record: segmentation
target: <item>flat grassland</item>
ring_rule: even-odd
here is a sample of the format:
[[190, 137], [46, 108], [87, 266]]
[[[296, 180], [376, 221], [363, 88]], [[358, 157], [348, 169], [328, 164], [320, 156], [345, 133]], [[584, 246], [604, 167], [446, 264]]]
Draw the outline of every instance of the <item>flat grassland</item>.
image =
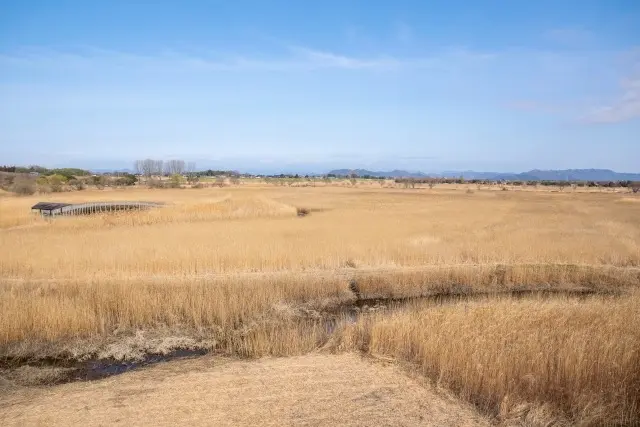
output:
[[[640, 205], [632, 194], [560, 191], [472, 189], [441, 185], [433, 189], [398, 189], [360, 183], [356, 186], [280, 187], [247, 181], [236, 187], [195, 189], [87, 191], [26, 198], [0, 197], [0, 356], [6, 360], [31, 360], [46, 357], [134, 357], [175, 347], [201, 346], [226, 354], [249, 357], [298, 355], [322, 348], [328, 351], [357, 351], [399, 359], [499, 420], [513, 419], [514, 414], [531, 423], [632, 424], [640, 419]], [[47, 219], [29, 213], [30, 206], [43, 199], [55, 201], [135, 200], [168, 202], [164, 208], [145, 211]], [[402, 298], [430, 296], [441, 299], [416, 300], [391, 308]], [[343, 310], [357, 304], [358, 316]], [[310, 212], [305, 217], [296, 214], [301, 207]], [[546, 292], [524, 297], [526, 291]]]
[[390, 426], [432, 426], [489, 427], [488, 420], [472, 408], [420, 381], [406, 376], [404, 372], [392, 364], [372, 363], [353, 354], [338, 355], [313, 354], [286, 358], [268, 358], [256, 361], [227, 360], [208, 356], [192, 360], [176, 361], [94, 383], [72, 383], [53, 388], [21, 390], [0, 403], [3, 427], [31, 425], [64, 426], [109, 426], [125, 422], [129, 426], [174, 426], [179, 425], [246, 426]]

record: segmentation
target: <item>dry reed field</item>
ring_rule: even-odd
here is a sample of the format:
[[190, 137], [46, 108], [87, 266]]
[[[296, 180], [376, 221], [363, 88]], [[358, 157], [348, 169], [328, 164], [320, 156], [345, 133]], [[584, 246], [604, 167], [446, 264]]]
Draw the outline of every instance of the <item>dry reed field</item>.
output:
[[[0, 357], [10, 361], [55, 358], [138, 357], [146, 352], [161, 352], [174, 347], [198, 347], [242, 357], [299, 355], [320, 349], [331, 351], [360, 351], [401, 360], [503, 423], [519, 420], [534, 425], [549, 423], [593, 425], [631, 425], [640, 421], [640, 296], [640, 204], [632, 194], [518, 189], [500, 191], [440, 185], [433, 189], [386, 188], [382, 185], [283, 187], [244, 181], [240, 186], [202, 189], [84, 191], [35, 197], [0, 197]], [[30, 213], [30, 206], [43, 199], [54, 201], [140, 200], [166, 202], [166, 206], [154, 210], [47, 219]], [[525, 296], [529, 291], [545, 292], [544, 296]], [[310, 214], [298, 217], [300, 207]], [[420, 303], [419, 297], [437, 298]]]

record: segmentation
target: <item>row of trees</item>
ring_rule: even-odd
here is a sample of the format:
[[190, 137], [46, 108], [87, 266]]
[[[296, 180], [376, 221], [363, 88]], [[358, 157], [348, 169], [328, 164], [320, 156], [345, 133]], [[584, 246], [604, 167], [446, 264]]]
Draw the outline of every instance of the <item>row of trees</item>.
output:
[[141, 175], [147, 178], [150, 178], [154, 176], [166, 176], [190, 174], [195, 174], [196, 170], [196, 166], [195, 162], [186, 162], [183, 160], [168, 160], [168, 161], [149, 159], [142, 160], [136, 160], [134, 163], [134, 170], [137, 175]]
[[236, 171], [226, 170], [214, 170], [208, 169], [208, 170], [196, 172], [197, 176], [205, 176], [209, 177], [216, 176], [240, 176], [240, 173]]
[[27, 167], [2, 165], [4, 166], [0, 166], [0, 172], [19, 173], [30, 173], [34, 172], [40, 175], [50, 176], [53, 175], [59, 175], [64, 176], [68, 179], [73, 179], [77, 177], [86, 176], [91, 174], [89, 171], [77, 168], [55, 168], [51, 169], [36, 165], [32, 165]]

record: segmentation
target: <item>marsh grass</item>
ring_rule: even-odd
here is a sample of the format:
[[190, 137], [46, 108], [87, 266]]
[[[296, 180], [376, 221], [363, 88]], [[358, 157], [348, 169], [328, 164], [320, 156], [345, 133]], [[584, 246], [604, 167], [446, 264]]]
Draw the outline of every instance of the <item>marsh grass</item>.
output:
[[[532, 189], [507, 191], [477, 189], [473, 194], [441, 184], [435, 189], [406, 190], [373, 186], [272, 187], [244, 183], [239, 187], [178, 190], [143, 190], [91, 191], [45, 196], [52, 201], [143, 200], [165, 202], [168, 206], [155, 210], [47, 220], [29, 213], [29, 207], [42, 197], [0, 197], [0, 358], [30, 360], [46, 357], [81, 358], [133, 354], [186, 343], [242, 357], [287, 356], [320, 349], [355, 350], [405, 361], [428, 377], [505, 422], [513, 418], [534, 425], [553, 421], [588, 425], [633, 424], [638, 418], [640, 331], [637, 289], [640, 285], [640, 205], [617, 193], [539, 192]], [[394, 299], [439, 295], [475, 296], [487, 295], [485, 300], [418, 306], [363, 316], [354, 323], [350, 316], [336, 317], [336, 308], [369, 299]], [[523, 299], [517, 301], [503, 296], [527, 290], [595, 292], [619, 297]], [[300, 206], [313, 213], [302, 219], [296, 217]]]
[[425, 307], [417, 306], [393, 314], [383, 313], [364, 318], [344, 331], [342, 348], [358, 348], [370, 354], [382, 354], [406, 362], [439, 385], [453, 391], [459, 396], [503, 421], [518, 417], [521, 422], [529, 419], [529, 425], [546, 425], [550, 422], [564, 421], [567, 425], [634, 425], [640, 418], [640, 294], [635, 291], [625, 298], [598, 297], [584, 301], [568, 298], [514, 300], [501, 298]]

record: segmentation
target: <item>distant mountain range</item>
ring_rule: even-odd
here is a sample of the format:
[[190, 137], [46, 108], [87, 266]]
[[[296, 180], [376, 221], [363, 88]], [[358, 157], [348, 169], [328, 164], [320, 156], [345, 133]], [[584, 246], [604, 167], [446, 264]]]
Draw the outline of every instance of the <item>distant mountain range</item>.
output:
[[461, 177], [468, 179], [507, 180], [538, 181], [640, 181], [640, 173], [620, 173], [605, 169], [578, 169], [556, 170], [541, 170], [535, 169], [527, 172], [519, 173], [482, 172], [470, 171], [447, 171], [440, 173], [411, 172], [403, 170], [381, 171], [371, 171], [364, 169], [336, 169], [327, 173], [342, 176], [346, 176], [354, 173], [359, 176], [366, 176], [392, 178], [422, 178], [433, 177], [454, 178]]

